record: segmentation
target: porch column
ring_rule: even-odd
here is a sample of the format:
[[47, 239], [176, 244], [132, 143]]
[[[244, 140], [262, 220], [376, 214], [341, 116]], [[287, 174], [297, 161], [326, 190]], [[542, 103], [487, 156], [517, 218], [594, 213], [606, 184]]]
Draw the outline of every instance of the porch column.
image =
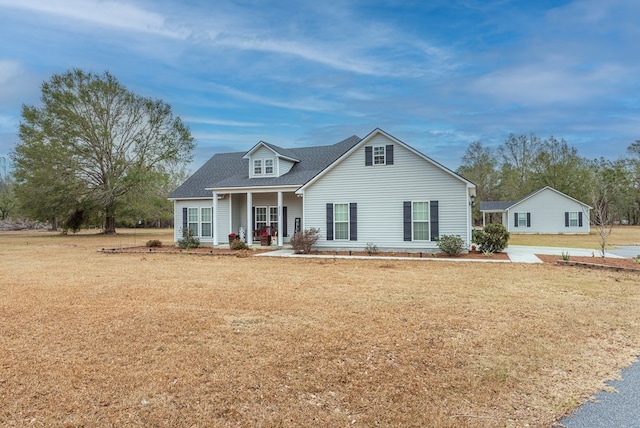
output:
[[233, 217], [232, 204], [233, 200], [232, 198], [232, 194], [228, 194], [229, 200], [228, 205], [229, 203], [229, 233], [236, 233], [238, 232], [233, 229]]
[[483, 220], [482, 224], [483, 228], [485, 227], [486, 223], [486, 218], [485, 220], [486, 214], [483, 210], [482, 215], [482, 222]]
[[246, 224], [247, 224], [246, 231], [246, 241], [247, 245], [251, 246], [252, 244], [253, 229], [252, 218], [252, 192], [247, 192], [246, 198], [247, 202], [246, 213], [247, 217], [245, 218], [247, 219]]
[[278, 225], [277, 228], [278, 232], [277, 237], [277, 244], [280, 249], [283, 245], [283, 217], [282, 219], [283, 213], [283, 195], [282, 191], [278, 191], [277, 196], [278, 221]]
[[219, 242], [218, 231], [218, 194], [213, 191], [213, 205], [212, 209], [213, 215], [212, 214], [213, 238], [213, 245], [214, 247], [218, 246]]

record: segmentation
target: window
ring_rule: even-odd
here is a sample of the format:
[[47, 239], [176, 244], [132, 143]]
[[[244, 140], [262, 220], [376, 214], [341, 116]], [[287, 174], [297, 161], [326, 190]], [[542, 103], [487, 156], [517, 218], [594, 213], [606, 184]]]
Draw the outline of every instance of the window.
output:
[[269, 222], [272, 229], [273, 230], [277, 230], [278, 226], [278, 208], [277, 206], [275, 207], [269, 207]]
[[578, 227], [578, 212], [569, 212], [569, 226], [572, 227]]
[[255, 229], [259, 229], [267, 226], [267, 207], [256, 207], [255, 220]]
[[187, 218], [188, 222], [188, 228], [194, 236], [199, 236], [198, 233], [198, 208], [188, 208], [188, 214]]
[[385, 146], [374, 146], [373, 149], [373, 164], [376, 165], [385, 165]]
[[266, 174], [273, 174], [274, 172], [274, 163], [273, 159], [266, 159], [265, 161], [264, 159], [265, 173]]
[[429, 202], [412, 202], [412, 210], [413, 240], [430, 241], [429, 219]]
[[254, 175], [262, 175], [262, 161], [261, 159], [257, 159], [253, 161], [254, 165]]
[[531, 213], [529, 212], [514, 212], [513, 221], [513, 226], [516, 227], [531, 227]]
[[522, 213], [518, 213], [516, 227], [527, 227], [527, 213], [525, 212], [520, 212]]
[[365, 146], [365, 166], [380, 165], [394, 165], [394, 144], [375, 146]]
[[349, 240], [349, 204], [345, 203], [346, 204], [334, 204], [334, 238], [337, 240]]
[[206, 208], [201, 208], [201, 236], [206, 237], [212, 237], [212, 210], [211, 206]]
[[566, 212], [564, 213], [565, 217], [565, 227], [582, 227], [583, 225], [583, 216], [582, 212], [578, 211], [574, 212]]

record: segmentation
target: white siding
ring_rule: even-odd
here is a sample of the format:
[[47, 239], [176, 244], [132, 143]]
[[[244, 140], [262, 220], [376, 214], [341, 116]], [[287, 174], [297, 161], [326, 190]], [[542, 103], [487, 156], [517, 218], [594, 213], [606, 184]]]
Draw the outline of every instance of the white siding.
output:
[[[174, 201], [174, 242], [176, 242], [180, 239], [182, 239], [183, 217], [183, 208], [199, 208], [199, 221], [200, 219], [200, 208], [207, 207], [212, 207], [212, 199], [199, 199], [197, 200], [182, 200]], [[203, 237], [199, 236], [200, 242], [205, 243], [212, 244], [213, 240], [212, 237]], [[201, 233], [201, 229], [199, 226], [199, 234]]]
[[[587, 206], [571, 199], [551, 189], [543, 189], [542, 191], [515, 205], [509, 209], [508, 216], [508, 231], [514, 233], [530, 233], [553, 234], [564, 233], [568, 234], [583, 233], [589, 233], [590, 227], [589, 210]], [[583, 227], [565, 227], [565, 212], [582, 212], [583, 220]], [[526, 213], [530, 213], [531, 221], [531, 227], [514, 227], [514, 213]]]
[[[304, 199], [305, 209], [304, 228], [318, 227], [322, 233], [317, 246], [331, 248], [364, 248], [368, 242], [387, 249], [437, 250], [436, 242], [422, 242], [404, 241], [403, 201], [439, 201], [439, 235], [460, 235], [465, 242], [469, 243], [469, 210], [466, 183], [441, 169], [400, 145], [394, 144], [394, 165], [365, 166], [365, 147], [361, 146], [354, 152], [317, 181], [305, 189]], [[326, 203], [351, 203], [357, 203], [357, 241], [326, 240]], [[383, 135], [377, 135], [366, 145], [386, 145], [394, 143]]]
[[284, 175], [284, 174], [288, 173], [295, 164], [295, 162], [294, 162], [279, 158], [277, 161], [278, 168], [277, 171], [277, 175], [280, 176]]

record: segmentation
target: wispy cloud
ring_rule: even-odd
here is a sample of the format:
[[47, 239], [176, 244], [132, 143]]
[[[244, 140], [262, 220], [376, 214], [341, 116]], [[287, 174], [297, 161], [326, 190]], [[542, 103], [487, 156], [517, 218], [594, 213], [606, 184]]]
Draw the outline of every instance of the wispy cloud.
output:
[[188, 31], [168, 28], [165, 17], [159, 14], [139, 7], [128, 2], [93, 0], [60, 0], [53, 2], [34, 0], [0, 0], [0, 7], [25, 10], [30, 12], [53, 15], [63, 18], [84, 22], [88, 24], [94, 24], [123, 29], [131, 31], [144, 32], [175, 38], [184, 38], [188, 36]]

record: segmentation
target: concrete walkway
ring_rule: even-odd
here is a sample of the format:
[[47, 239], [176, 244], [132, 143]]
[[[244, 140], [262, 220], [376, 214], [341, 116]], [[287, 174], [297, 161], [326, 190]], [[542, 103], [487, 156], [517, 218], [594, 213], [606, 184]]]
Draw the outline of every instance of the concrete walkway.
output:
[[[598, 253], [592, 250], [571, 248], [526, 246], [510, 245], [505, 250], [510, 260], [475, 259], [445, 258], [432, 258], [426, 257], [421, 259], [416, 257], [385, 257], [385, 259], [404, 260], [417, 260], [465, 262], [496, 263], [506, 263], [510, 262], [521, 263], [543, 263], [535, 254], [562, 255], [563, 251], [571, 256], [598, 257]], [[372, 256], [323, 255], [305, 254], [294, 254], [293, 250], [289, 248], [285, 248], [259, 254], [257, 256], [276, 257], [326, 258], [361, 259], [374, 259], [380, 257]], [[606, 257], [615, 258], [619, 258], [623, 257], [607, 250]]]

